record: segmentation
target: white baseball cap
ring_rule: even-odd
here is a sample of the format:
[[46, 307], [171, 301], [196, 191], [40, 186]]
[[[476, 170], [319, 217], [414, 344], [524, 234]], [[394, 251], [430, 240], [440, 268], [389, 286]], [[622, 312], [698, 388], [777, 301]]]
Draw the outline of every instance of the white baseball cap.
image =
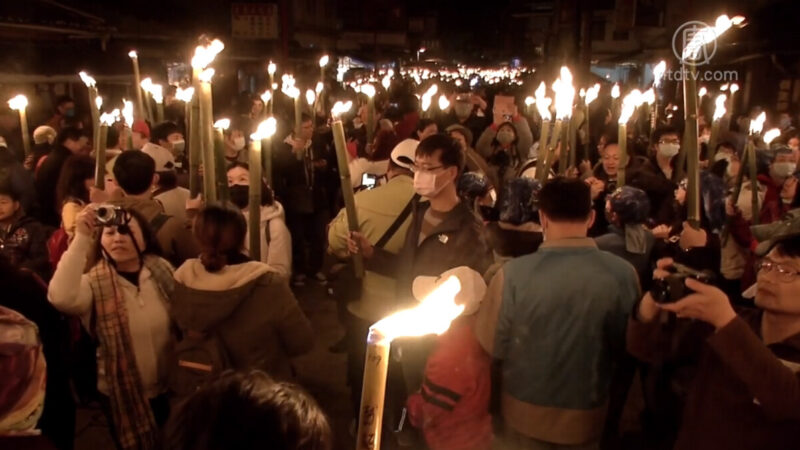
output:
[[414, 279], [412, 286], [412, 292], [415, 298], [422, 300], [439, 286], [453, 276], [457, 277], [461, 285], [461, 289], [455, 297], [455, 303], [459, 305], [464, 305], [465, 308], [462, 315], [470, 315], [476, 313], [486, 293], [487, 287], [483, 277], [476, 271], [466, 266], [461, 266], [448, 270], [438, 276], [419, 276]]
[[411, 170], [413, 166], [415, 158], [415, 153], [420, 141], [413, 139], [405, 139], [396, 145], [392, 151], [390, 156], [392, 161], [399, 166]]
[[35, 144], [42, 144], [47, 143], [52, 144], [55, 139], [57, 135], [56, 130], [51, 127], [46, 125], [43, 125], [36, 128], [33, 133], [33, 139]]
[[158, 172], [172, 171], [176, 170], [175, 159], [171, 152], [162, 146], [148, 142], [143, 147], [141, 151], [154, 159], [155, 163], [155, 171]]

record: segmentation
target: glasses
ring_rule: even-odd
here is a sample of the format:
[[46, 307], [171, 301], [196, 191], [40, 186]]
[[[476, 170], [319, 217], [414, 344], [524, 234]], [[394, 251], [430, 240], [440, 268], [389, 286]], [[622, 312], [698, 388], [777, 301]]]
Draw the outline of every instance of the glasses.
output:
[[678, 139], [662, 139], [658, 141], [661, 144], [680, 144], [680, 140]]
[[773, 261], [766, 258], [757, 264], [755, 268], [759, 271], [770, 272], [774, 269], [777, 273], [777, 278], [782, 282], [790, 283], [796, 280], [800, 272], [781, 264], [776, 263]]
[[425, 167], [414, 164], [413, 164], [411, 168], [413, 172], [426, 173], [434, 172], [435, 171], [443, 168], [445, 166], [441, 165], [432, 167]]

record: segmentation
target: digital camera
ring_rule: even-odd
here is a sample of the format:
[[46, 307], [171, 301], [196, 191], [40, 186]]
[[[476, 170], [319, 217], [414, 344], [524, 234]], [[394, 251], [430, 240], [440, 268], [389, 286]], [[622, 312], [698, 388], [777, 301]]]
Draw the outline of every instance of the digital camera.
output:
[[685, 285], [686, 278], [692, 278], [705, 284], [709, 284], [713, 281], [714, 277], [713, 273], [709, 271], [699, 271], [677, 263], [673, 263], [673, 265], [668, 269], [671, 273], [663, 279], [655, 279], [651, 288], [650, 292], [655, 302], [660, 304], [673, 303], [694, 292]]
[[119, 226], [124, 225], [127, 223], [125, 210], [122, 207], [108, 204], [102, 204], [97, 206], [95, 210], [97, 223], [103, 226]]

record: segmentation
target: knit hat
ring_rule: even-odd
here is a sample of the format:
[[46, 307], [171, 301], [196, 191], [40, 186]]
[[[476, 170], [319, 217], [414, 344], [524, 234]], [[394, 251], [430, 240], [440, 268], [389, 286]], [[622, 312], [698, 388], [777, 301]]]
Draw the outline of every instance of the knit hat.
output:
[[132, 127], [132, 131], [140, 133], [143, 136], [149, 139], [151, 135], [150, 133], [150, 129], [147, 123], [143, 120], [134, 120]]
[[35, 144], [46, 144], [44, 143], [52, 144], [56, 138], [57, 134], [56, 130], [49, 126], [43, 125], [36, 128], [33, 133], [33, 139]]
[[478, 311], [479, 306], [485, 295], [487, 288], [486, 284], [482, 276], [477, 272], [466, 266], [460, 266], [444, 272], [439, 276], [419, 276], [415, 278], [412, 286], [412, 290], [414, 297], [421, 301], [438, 287], [445, 282], [452, 276], [456, 277], [460, 283], [461, 289], [456, 295], [454, 300], [457, 305], [464, 305], [465, 308], [461, 315], [468, 315], [473, 314]]
[[484, 174], [475, 172], [466, 172], [458, 179], [457, 192], [460, 198], [466, 199], [470, 202], [474, 201], [477, 198], [484, 197], [490, 190], [492, 186], [490, 181]]
[[0, 435], [31, 431], [36, 425], [43, 409], [46, 380], [46, 364], [37, 326], [16, 311], [0, 306]]
[[619, 217], [620, 221], [623, 225], [644, 223], [649, 215], [650, 209], [650, 202], [646, 193], [641, 189], [631, 186], [623, 186], [616, 189], [608, 198], [612, 211]]
[[500, 198], [499, 217], [499, 221], [516, 225], [520, 225], [527, 222], [538, 222], [538, 194], [541, 188], [541, 184], [536, 180], [529, 178], [516, 178], [508, 181], [504, 187]]
[[171, 152], [162, 146], [149, 142], [142, 147], [142, 152], [152, 157], [155, 162], [155, 172], [175, 171], [175, 161]]
[[462, 125], [458, 124], [449, 125], [445, 130], [448, 135], [452, 132], [456, 132], [461, 134], [464, 136], [468, 146], [471, 146], [473, 139], [473, 135], [470, 129]]
[[416, 148], [419, 144], [419, 141], [414, 139], [405, 139], [395, 146], [392, 151], [390, 156], [392, 161], [399, 166], [409, 170], [412, 170], [414, 164]]

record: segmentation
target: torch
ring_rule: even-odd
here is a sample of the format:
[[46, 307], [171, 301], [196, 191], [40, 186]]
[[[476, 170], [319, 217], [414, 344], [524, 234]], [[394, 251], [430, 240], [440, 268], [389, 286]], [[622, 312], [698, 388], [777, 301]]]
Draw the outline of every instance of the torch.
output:
[[164, 121], [164, 105], [163, 90], [163, 86], [159, 84], [153, 84], [151, 88], [151, 95], [156, 104], [156, 123], [160, 123]]
[[612, 117], [620, 115], [620, 100], [621, 92], [619, 84], [615, 83], [611, 89], [612, 105]]
[[213, 111], [211, 82], [215, 70], [206, 67], [213, 62], [217, 54], [224, 49], [224, 45], [220, 40], [216, 39], [208, 45], [196, 47], [191, 63], [193, 70], [194, 87], [197, 94], [196, 98], [198, 123], [196, 127], [190, 127], [197, 130], [195, 135], [198, 139], [203, 157], [204, 177], [204, 196], [207, 202], [217, 202], [216, 184], [213, 179], [216, 173], [214, 165], [213, 135], [212, 122]]
[[[271, 103], [273, 98], [272, 91], [268, 89], [263, 93], [259, 96], [264, 104], [264, 114], [268, 114], [272, 111], [272, 107]], [[269, 105], [269, 110], [268, 108]]]
[[135, 116], [137, 118], [143, 118], [144, 114], [144, 106], [142, 92], [140, 88], [141, 84], [139, 64], [138, 55], [137, 51], [132, 50], [127, 54], [131, 59], [134, 75], [134, 83], [136, 94], [136, 106], [137, 108]]
[[93, 138], [94, 145], [96, 146], [99, 139], [98, 133], [99, 129], [99, 109], [96, 102], [98, 96], [98, 92], [95, 79], [88, 75], [86, 72], [83, 71], [78, 74], [86, 86], [88, 91], [89, 103], [92, 122]]
[[652, 111], [651, 117], [650, 126], [651, 131], [656, 129], [658, 125], [658, 115], [659, 111], [658, 98], [658, 93], [657, 91], [660, 86], [661, 82], [666, 71], [666, 62], [662, 60], [653, 68], [654, 82], [653, 80], [654, 96], [654, 105]]
[[535, 99], [531, 96], [527, 96], [524, 101], [526, 107], [525, 110], [526, 115], [531, 115], [531, 106], [535, 103]]
[[445, 113], [448, 108], [450, 107], [450, 103], [448, 99], [445, 94], [441, 94], [438, 100], [438, 104], [439, 110], [443, 113]]
[[[735, 99], [735, 94], [739, 89], [739, 85], [733, 82], [730, 86], [730, 98], [729, 109], [730, 111], [729, 115], [732, 119], [735, 106], [734, 97]], [[731, 129], [735, 120], [729, 120], [729, 126]]]
[[249, 190], [248, 213], [249, 245], [250, 257], [257, 262], [261, 260], [260, 218], [261, 206], [261, 187], [262, 179], [261, 144], [262, 140], [269, 140], [276, 130], [276, 121], [273, 117], [269, 117], [268, 119], [260, 123], [255, 133], [251, 134], [251, 139], [249, 153]]
[[365, 84], [361, 86], [361, 92], [366, 95], [368, 100], [367, 109], [367, 142], [372, 145], [376, 127], [376, 114], [374, 97], [376, 92], [375, 87], [371, 84]]
[[8, 101], [9, 107], [13, 110], [17, 110], [19, 114], [24, 153], [26, 158], [31, 155], [31, 149], [26, 110], [28, 103], [28, 99], [23, 95], [21, 94], [14, 97]]
[[598, 83], [586, 90], [586, 94], [584, 98], [586, 121], [586, 138], [584, 144], [584, 153], [583, 158], [584, 160], [589, 159], [589, 148], [591, 141], [590, 112], [590, 104], [599, 96], [600, 84]]
[[214, 168], [216, 169], [214, 175], [217, 195], [219, 201], [224, 202], [228, 201], [227, 177], [225, 170], [226, 165], [224, 155], [224, 132], [229, 129], [231, 123], [230, 119], [225, 118], [216, 121], [213, 126], [214, 131], [213, 152]]
[[132, 132], [132, 128], [134, 120], [134, 107], [133, 102], [123, 99], [123, 103], [122, 116], [124, 120], [125, 128], [127, 128], [127, 133], [126, 146], [128, 150], [133, 149]]
[[[274, 75], [276, 71], [276, 65], [271, 61], [270, 61], [267, 69], [270, 79], [270, 92], [272, 95], [272, 92], [275, 88]], [[273, 105], [271, 101], [269, 110], [269, 114], [272, 114], [273, 110]]]
[[634, 112], [641, 103], [641, 92], [635, 88], [623, 100], [618, 121], [618, 136], [619, 158], [620, 164], [617, 173], [617, 186], [620, 187], [624, 186], [626, 181], [626, 168], [628, 164], [627, 141], [627, 124]]
[[320, 75], [320, 79], [323, 80], [325, 79], [325, 68], [328, 64], [330, 59], [328, 55], [324, 55], [319, 59]]
[[[654, 88], [651, 88], [644, 92], [641, 97], [642, 105], [642, 113], [637, 116], [637, 128], [642, 134], [644, 131], [645, 123], [650, 126], [650, 120], [649, 120], [652, 116], [651, 112], [652, 106], [655, 102], [655, 97], [656, 97]], [[647, 120], [639, 120], [644, 116]]]
[[189, 172], [189, 185], [191, 198], [195, 198], [200, 190], [199, 169], [202, 148], [200, 136], [199, 117], [199, 104], [194, 94], [195, 90], [193, 86], [186, 89], [178, 89], [175, 97], [185, 103], [186, 127], [189, 140], [188, 146]]
[[[571, 73], [567, 67], [563, 66], [560, 70], [560, 76], [557, 82], [559, 83], [558, 88], [554, 88], [555, 94], [556, 120], [556, 130], [558, 130], [560, 122], [563, 129], [563, 134], [561, 137], [561, 149], [559, 161], [559, 175], [565, 175], [571, 159], [569, 153], [573, 150], [568, 147], [570, 140], [568, 135], [572, 132], [571, 120], [573, 105], [575, 94], [575, 89], [572, 83], [573, 79]], [[557, 131], [553, 136], [554, 139], [559, 139]]]
[[100, 190], [105, 190], [105, 177], [106, 155], [108, 127], [114, 124], [115, 118], [113, 114], [103, 113], [100, 118], [99, 139], [95, 154], [95, 175], [94, 186]]
[[708, 145], [708, 158], [709, 164], [713, 164], [720, 132], [720, 124], [721, 120], [725, 115], [727, 111], [725, 106], [727, 97], [725, 94], [720, 94], [715, 100], [715, 110], [713, 116], [711, 130]]
[[153, 85], [152, 80], [149, 76], [141, 81], [140, 86], [146, 95], [143, 96], [145, 101], [145, 111], [147, 119], [152, 122], [155, 122], [155, 117], [153, 114], [151, 101], [152, 95], [152, 89]]
[[461, 289], [461, 284], [457, 277], [451, 276], [420, 302], [416, 308], [400, 311], [375, 323], [369, 330], [361, 399], [356, 447], [357, 450], [376, 450], [381, 448], [381, 436], [383, 412], [391, 342], [398, 337], [412, 337], [444, 333], [450, 325], [464, 310], [464, 306], [456, 304], [454, 299]]
[[[340, 116], [352, 108], [352, 102], [348, 101], [347, 103], [337, 102], [334, 106], [332, 110], [333, 121], [331, 126], [333, 134], [342, 193], [348, 222], [348, 226], [350, 233], [360, 230], [356, 211], [353, 191], [348, 163], [345, 136], [343, 125]], [[353, 256], [353, 265], [356, 278], [363, 279], [364, 269], [362, 254], [358, 253]]]
[[538, 152], [537, 170], [536, 173], [540, 183], [544, 183], [548, 176], [549, 170], [549, 166], [545, 167], [549, 158], [549, 150], [547, 146], [548, 138], [552, 116], [549, 108], [553, 100], [545, 96], [546, 90], [544, 82], [542, 82], [535, 92], [536, 106], [538, 113], [542, 120]]
[[428, 111], [431, 105], [433, 96], [438, 92], [438, 87], [436, 84], [432, 84], [426, 92], [422, 96], [421, 101], [421, 105], [423, 112], [423, 116], [429, 117]]

